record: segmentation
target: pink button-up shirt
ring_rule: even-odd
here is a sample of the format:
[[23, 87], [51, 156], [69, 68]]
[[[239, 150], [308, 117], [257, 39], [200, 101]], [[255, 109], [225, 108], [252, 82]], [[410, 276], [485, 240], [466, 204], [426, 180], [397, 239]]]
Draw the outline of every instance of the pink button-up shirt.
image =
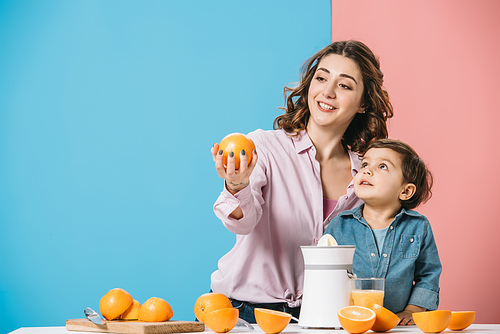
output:
[[[211, 287], [214, 292], [220, 292], [231, 298], [254, 303], [270, 303], [287, 302], [290, 307], [300, 306], [303, 284], [304, 265], [300, 245], [315, 245], [333, 217], [342, 211], [354, 208], [363, 202], [354, 195], [353, 182], [346, 188], [346, 195], [340, 197], [335, 208], [328, 218], [323, 221], [323, 196], [319, 162], [315, 158], [316, 150], [305, 130], [297, 137], [291, 137], [281, 130], [268, 131], [258, 130], [247, 135], [255, 142], [258, 154], [258, 162], [250, 178], [250, 185], [233, 196], [225, 188], [214, 205], [214, 211], [217, 216], [229, 230], [236, 234], [236, 242], [233, 248], [219, 260], [217, 270], [211, 275]], [[353, 178], [360, 167], [360, 160], [357, 154], [349, 151]], [[240, 205], [244, 216], [238, 220], [228, 217]]]

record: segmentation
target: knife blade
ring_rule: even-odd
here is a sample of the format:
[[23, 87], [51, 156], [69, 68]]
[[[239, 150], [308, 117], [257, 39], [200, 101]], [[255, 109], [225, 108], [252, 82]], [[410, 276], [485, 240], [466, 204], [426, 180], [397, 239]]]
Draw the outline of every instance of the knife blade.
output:
[[95, 311], [89, 307], [87, 307], [86, 309], [85, 307], [84, 313], [87, 319], [88, 319], [93, 322], [93, 323], [98, 325], [102, 325], [105, 323], [101, 316]]
[[248, 328], [253, 330], [255, 328], [252, 325], [245, 320], [241, 318], [238, 318], [238, 320], [236, 326], [239, 326]]

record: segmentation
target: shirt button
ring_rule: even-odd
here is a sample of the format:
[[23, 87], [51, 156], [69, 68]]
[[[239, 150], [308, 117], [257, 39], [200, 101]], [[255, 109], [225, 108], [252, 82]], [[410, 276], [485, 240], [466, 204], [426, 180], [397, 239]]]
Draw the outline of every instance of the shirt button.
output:
[[390, 229], [390, 230], [394, 230], [392, 229], [394, 228], [391, 224]]
[[410, 242], [413, 243], [414, 242], [414, 238], [410, 238]]
[[387, 258], [388, 255], [385, 253], [383, 255], [384, 258]]
[[375, 257], [375, 253], [371, 253], [371, 256], [374, 257]]

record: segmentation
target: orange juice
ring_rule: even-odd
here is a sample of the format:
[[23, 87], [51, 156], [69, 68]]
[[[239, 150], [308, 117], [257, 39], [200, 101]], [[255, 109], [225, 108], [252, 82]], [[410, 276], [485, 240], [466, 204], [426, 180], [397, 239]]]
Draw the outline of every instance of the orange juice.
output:
[[373, 305], [376, 304], [383, 306], [384, 292], [383, 290], [358, 290], [356, 289], [351, 291], [350, 305], [362, 306], [372, 308]]

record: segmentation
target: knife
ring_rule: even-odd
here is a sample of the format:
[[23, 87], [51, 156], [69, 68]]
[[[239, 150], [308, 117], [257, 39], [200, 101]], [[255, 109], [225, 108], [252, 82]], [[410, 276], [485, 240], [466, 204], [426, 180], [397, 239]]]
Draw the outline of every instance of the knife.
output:
[[245, 320], [241, 318], [238, 318], [238, 320], [236, 326], [245, 327], [253, 330], [255, 328], [252, 325]]
[[101, 325], [105, 324], [104, 320], [102, 318], [97, 312], [92, 309], [88, 307], [86, 309], [85, 307], [84, 313], [87, 319], [88, 319], [94, 323], [94, 324]]

